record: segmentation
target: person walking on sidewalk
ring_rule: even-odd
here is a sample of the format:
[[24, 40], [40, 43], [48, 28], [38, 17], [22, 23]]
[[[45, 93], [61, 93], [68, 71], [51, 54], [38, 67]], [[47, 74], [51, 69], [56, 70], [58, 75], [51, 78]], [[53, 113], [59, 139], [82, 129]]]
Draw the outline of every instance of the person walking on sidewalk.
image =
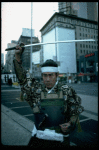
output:
[[70, 146], [69, 135], [75, 128], [78, 121], [79, 113], [80, 113], [84, 110], [82, 106], [81, 105], [81, 98], [77, 95], [75, 91], [72, 87], [65, 85], [61, 85], [58, 80], [58, 67], [57, 63], [50, 59], [45, 61], [41, 66], [41, 71], [43, 80], [43, 84], [40, 84], [36, 79], [29, 76], [28, 75], [22, 66], [22, 64], [21, 57], [24, 50], [24, 49], [18, 45], [16, 46], [15, 55], [15, 59], [13, 60], [14, 64], [15, 71], [21, 87], [21, 100], [26, 100], [29, 104], [33, 111], [34, 117], [34, 125], [32, 133], [32, 136], [28, 145], [29, 146], [35, 148], [41, 147], [43, 148], [52, 147], [50, 148], [57, 147], [68, 147]]

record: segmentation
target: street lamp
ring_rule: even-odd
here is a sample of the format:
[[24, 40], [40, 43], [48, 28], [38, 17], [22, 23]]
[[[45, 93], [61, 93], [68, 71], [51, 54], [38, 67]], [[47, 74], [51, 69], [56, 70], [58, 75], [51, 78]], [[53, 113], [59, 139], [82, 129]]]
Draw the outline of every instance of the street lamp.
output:
[[10, 70], [10, 73], [12, 73], [12, 70]]
[[[30, 74], [32, 74], [32, 49], [33, 47], [31, 45], [30, 57]], [[31, 2], [31, 43], [32, 45], [32, 17], [33, 11], [32, 10], [33, 6], [33, 2]]]

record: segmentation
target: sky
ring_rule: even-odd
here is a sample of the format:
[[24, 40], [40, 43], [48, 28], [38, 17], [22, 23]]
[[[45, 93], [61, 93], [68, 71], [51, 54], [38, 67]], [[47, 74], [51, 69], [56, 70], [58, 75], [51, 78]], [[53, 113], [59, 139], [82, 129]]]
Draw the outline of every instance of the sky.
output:
[[[31, 29], [31, 2], [2, 2], [1, 5], [1, 39], [2, 37], [1, 44], [1, 53], [2, 53], [6, 54], [5, 49], [7, 48], [7, 44], [12, 42], [10, 41], [13, 40], [18, 40], [20, 36], [22, 33], [22, 28], [27, 28]], [[41, 42], [41, 35], [40, 30], [44, 25], [50, 18], [55, 12], [58, 12], [58, 2], [33, 2], [33, 10], [32, 21], [32, 29], [36, 30], [35, 31], [35, 36], [39, 36], [38, 37]]]

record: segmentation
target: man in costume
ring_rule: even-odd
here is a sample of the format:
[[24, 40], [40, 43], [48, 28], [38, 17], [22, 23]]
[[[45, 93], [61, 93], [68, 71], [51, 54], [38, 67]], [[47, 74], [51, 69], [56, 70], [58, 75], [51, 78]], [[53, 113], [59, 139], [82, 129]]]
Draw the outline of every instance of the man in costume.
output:
[[21, 87], [21, 100], [26, 100], [29, 104], [33, 111], [34, 117], [34, 125], [32, 133], [32, 137], [28, 145], [29, 146], [36, 148], [40, 147], [44, 148], [51, 147], [69, 147], [70, 145], [69, 139], [69, 135], [75, 128], [78, 121], [79, 115], [83, 110], [83, 108], [81, 105], [81, 98], [78, 96], [73, 88], [67, 85], [61, 85], [58, 80], [58, 67], [57, 63], [50, 59], [41, 65], [41, 69], [43, 81], [43, 84], [41, 84], [35, 79], [30, 76], [32, 75], [27, 74], [25, 70], [23, 69], [22, 65], [21, 56], [24, 50], [24, 49], [18, 45], [16, 46], [14, 63], [15, 71]]

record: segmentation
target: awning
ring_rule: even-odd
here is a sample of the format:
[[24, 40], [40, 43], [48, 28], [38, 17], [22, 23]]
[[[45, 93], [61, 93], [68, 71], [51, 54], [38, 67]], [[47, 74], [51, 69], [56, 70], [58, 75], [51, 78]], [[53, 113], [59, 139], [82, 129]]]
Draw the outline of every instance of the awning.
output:
[[77, 75], [80, 76], [84, 76], [84, 73], [81, 73], [81, 72]]
[[95, 74], [93, 73], [86, 73], [86, 76], [95, 76]]
[[96, 74], [94, 73], [81, 73], [81, 72], [77, 75], [80, 76], [94, 76]]

